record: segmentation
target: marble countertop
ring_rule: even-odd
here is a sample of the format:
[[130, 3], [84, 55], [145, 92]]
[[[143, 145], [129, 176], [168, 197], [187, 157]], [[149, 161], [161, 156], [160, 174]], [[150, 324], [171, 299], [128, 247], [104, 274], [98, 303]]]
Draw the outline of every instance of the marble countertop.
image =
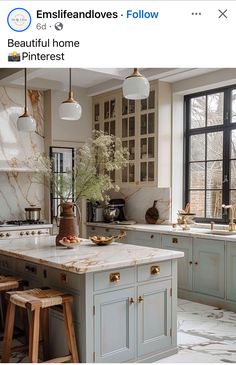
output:
[[[115, 229], [147, 232], [157, 233], [164, 234], [169, 234], [181, 236], [201, 238], [227, 241], [236, 242], [236, 230], [233, 234], [227, 235], [227, 227], [223, 227], [226, 232], [226, 235], [217, 235], [213, 233], [207, 226], [205, 228], [201, 226], [199, 228], [191, 226], [189, 230], [183, 230], [181, 227], [177, 226], [177, 228], [173, 228], [172, 225], [165, 225], [145, 224], [123, 225], [119, 224], [99, 223], [95, 223], [91, 222], [86, 224], [87, 226], [108, 228]], [[223, 228], [219, 229], [216, 224], [214, 229], [218, 231], [219, 230], [223, 230]]]
[[147, 263], [158, 262], [180, 258], [185, 255], [179, 251], [173, 251], [119, 243], [115, 242], [106, 246], [97, 246], [87, 239], [83, 239], [79, 245], [72, 249], [68, 249], [65, 247], [55, 245], [55, 236], [48, 236], [46, 237], [36, 237], [9, 239], [0, 241], [0, 254], [12, 257], [23, 259], [27, 261], [61, 269], [64, 270], [81, 274], [89, 272], [93, 272], [122, 267], [133, 266]]

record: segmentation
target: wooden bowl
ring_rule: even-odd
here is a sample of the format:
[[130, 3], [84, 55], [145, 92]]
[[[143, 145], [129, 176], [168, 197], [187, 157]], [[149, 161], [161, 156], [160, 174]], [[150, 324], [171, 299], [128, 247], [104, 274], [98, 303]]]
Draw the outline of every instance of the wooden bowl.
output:
[[112, 243], [114, 238], [113, 236], [109, 237], [105, 237], [107, 238], [104, 240], [98, 239], [92, 236], [93, 237], [89, 237], [90, 240], [97, 245], [103, 246], [104, 245], [108, 245]]

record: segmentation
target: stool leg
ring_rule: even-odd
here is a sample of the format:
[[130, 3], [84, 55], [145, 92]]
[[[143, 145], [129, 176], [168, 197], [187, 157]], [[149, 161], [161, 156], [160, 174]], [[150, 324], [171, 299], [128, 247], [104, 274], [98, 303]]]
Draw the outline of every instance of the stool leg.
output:
[[39, 341], [39, 333], [40, 313], [40, 308], [36, 308], [31, 314], [30, 322], [29, 339], [29, 362], [33, 363], [37, 363], [38, 361]]
[[10, 361], [9, 360], [11, 350], [11, 346], [13, 334], [14, 325], [15, 313], [15, 304], [14, 304], [10, 302], [8, 304], [6, 318], [4, 336], [3, 343], [3, 347], [2, 360], [1, 358], [2, 363], [6, 363]]
[[49, 309], [47, 308], [41, 310], [42, 329], [43, 345], [43, 349], [44, 361], [48, 360], [49, 358]]
[[67, 339], [69, 350], [71, 354], [73, 363], [79, 363], [79, 359], [78, 354], [76, 340], [75, 336], [74, 325], [72, 315], [71, 306], [69, 302], [64, 302], [63, 305], [63, 309], [65, 325], [67, 335]]

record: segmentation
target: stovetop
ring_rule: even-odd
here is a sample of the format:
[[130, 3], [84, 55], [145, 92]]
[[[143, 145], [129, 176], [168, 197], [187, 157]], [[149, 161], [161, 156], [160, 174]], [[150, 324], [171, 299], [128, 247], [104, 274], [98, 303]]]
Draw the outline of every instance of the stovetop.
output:
[[39, 225], [46, 224], [45, 221], [39, 220], [38, 221], [32, 220], [9, 220], [11, 221], [6, 221], [6, 224], [4, 225], [14, 225], [18, 226], [31, 225]]

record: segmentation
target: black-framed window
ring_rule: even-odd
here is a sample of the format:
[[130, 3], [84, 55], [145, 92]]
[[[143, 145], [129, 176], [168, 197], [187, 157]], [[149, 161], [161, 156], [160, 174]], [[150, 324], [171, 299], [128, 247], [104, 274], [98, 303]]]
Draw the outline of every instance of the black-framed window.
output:
[[[74, 167], [75, 148], [69, 147], [56, 147], [50, 146], [50, 157], [53, 161], [53, 167], [54, 179], [60, 179], [61, 174], [66, 173], [66, 170], [73, 171]], [[51, 190], [50, 198], [51, 216], [51, 222], [52, 224], [57, 216], [58, 207], [61, 202], [61, 200], [56, 191]], [[68, 201], [74, 201], [74, 182], [72, 176], [70, 192], [72, 192], [68, 198]]]
[[227, 217], [222, 209], [222, 204], [232, 204], [236, 207], [236, 85], [212, 90], [185, 96], [185, 169], [184, 204], [190, 201], [191, 211], [195, 213], [198, 221], [227, 221]]

